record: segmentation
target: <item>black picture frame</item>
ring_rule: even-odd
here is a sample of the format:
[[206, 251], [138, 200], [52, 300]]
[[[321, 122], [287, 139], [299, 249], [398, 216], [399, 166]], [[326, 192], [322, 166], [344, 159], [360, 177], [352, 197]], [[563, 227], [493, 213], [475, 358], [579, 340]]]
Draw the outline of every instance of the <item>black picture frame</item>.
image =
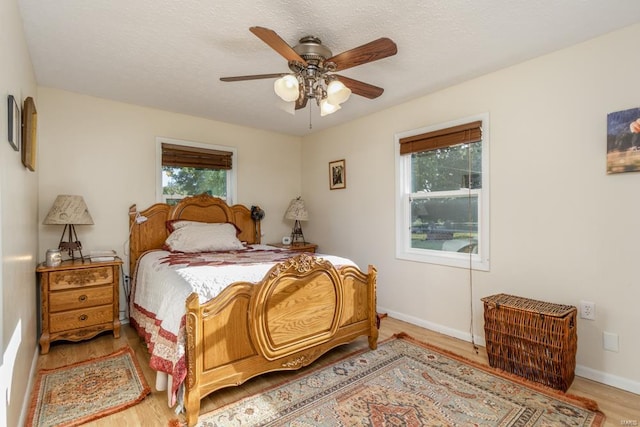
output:
[[330, 190], [342, 189], [346, 189], [346, 168], [345, 159], [338, 160], [329, 162], [329, 184]]
[[8, 95], [8, 141], [15, 151], [20, 151], [21, 141], [21, 119], [20, 108], [17, 101], [13, 95]]

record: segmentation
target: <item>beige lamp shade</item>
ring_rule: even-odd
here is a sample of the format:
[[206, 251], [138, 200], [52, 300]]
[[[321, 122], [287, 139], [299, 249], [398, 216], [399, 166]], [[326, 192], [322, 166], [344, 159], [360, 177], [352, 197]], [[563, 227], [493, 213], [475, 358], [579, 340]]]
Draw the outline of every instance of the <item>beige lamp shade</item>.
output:
[[69, 224], [82, 225], [93, 225], [94, 223], [87, 206], [82, 196], [72, 195], [58, 195], [42, 224], [51, 225], [65, 225]]
[[300, 221], [305, 221], [309, 219], [309, 215], [307, 210], [306, 210], [304, 202], [301, 197], [297, 197], [291, 201], [289, 206], [285, 213], [285, 219], [294, 220], [294, 226], [292, 230], [291, 237], [292, 244], [302, 243], [306, 242], [303, 234], [301, 225]]
[[304, 221], [306, 221], [310, 218], [308, 212], [305, 207], [304, 201], [299, 197], [292, 200], [285, 214], [285, 219]]

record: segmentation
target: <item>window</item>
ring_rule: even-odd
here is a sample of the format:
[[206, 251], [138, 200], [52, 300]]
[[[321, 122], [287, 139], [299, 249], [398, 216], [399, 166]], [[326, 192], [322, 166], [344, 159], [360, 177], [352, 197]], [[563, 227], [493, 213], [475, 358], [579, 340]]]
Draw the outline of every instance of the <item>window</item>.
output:
[[226, 200], [228, 204], [232, 204], [235, 197], [235, 177], [234, 162], [236, 155], [235, 148], [211, 145], [185, 141], [172, 140], [165, 138], [157, 138], [158, 160], [159, 158], [157, 199], [163, 203], [174, 204], [185, 197], [205, 193]]
[[483, 115], [429, 127], [396, 135], [397, 146], [396, 157], [397, 207], [396, 256], [401, 259], [485, 270], [489, 270], [489, 240], [488, 115]]

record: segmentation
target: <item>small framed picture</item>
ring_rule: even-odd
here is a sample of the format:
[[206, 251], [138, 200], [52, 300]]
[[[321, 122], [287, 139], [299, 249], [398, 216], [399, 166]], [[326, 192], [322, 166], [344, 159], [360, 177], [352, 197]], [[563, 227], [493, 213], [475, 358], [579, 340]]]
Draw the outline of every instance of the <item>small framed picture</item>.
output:
[[340, 160], [329, 162], [329, 174], [330, 190], [341, 189], [346, 188], [346, 169], [345, 160], [344, 159]]
[[16, 100], [13, 95], [8, 95], [8, 141], [15, 151], [20, 151], [21, 122], [21, 118], [20, 109]]

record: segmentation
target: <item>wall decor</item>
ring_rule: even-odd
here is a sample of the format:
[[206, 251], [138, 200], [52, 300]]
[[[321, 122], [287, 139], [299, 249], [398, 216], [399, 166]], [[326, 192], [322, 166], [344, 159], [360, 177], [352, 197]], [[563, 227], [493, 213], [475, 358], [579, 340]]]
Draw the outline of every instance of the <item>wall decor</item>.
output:
[[32, 97], [27, 97], [24, 102], [23, 109], [22, 148], [22, 164], [31, 171], [35, 171], [36, 163], [37, 131], [37, 112], [34, 101]]
[[610, 113], [607, 116], [607, 174], [640, 171], [640, 108], [634, 108]]
[[20, 119], [20, 110], [17, 102], [13, 95], [8, 95], [8, 141], [15, 151], [19, 151], [20, 149], [21, 120]]
[[338, 189], [342, 189], [346, 188], [346, 169], [345, 160], [344, 159], [340, 160], [329, 162], [329, 174], [330, 188], [331, 190]]

